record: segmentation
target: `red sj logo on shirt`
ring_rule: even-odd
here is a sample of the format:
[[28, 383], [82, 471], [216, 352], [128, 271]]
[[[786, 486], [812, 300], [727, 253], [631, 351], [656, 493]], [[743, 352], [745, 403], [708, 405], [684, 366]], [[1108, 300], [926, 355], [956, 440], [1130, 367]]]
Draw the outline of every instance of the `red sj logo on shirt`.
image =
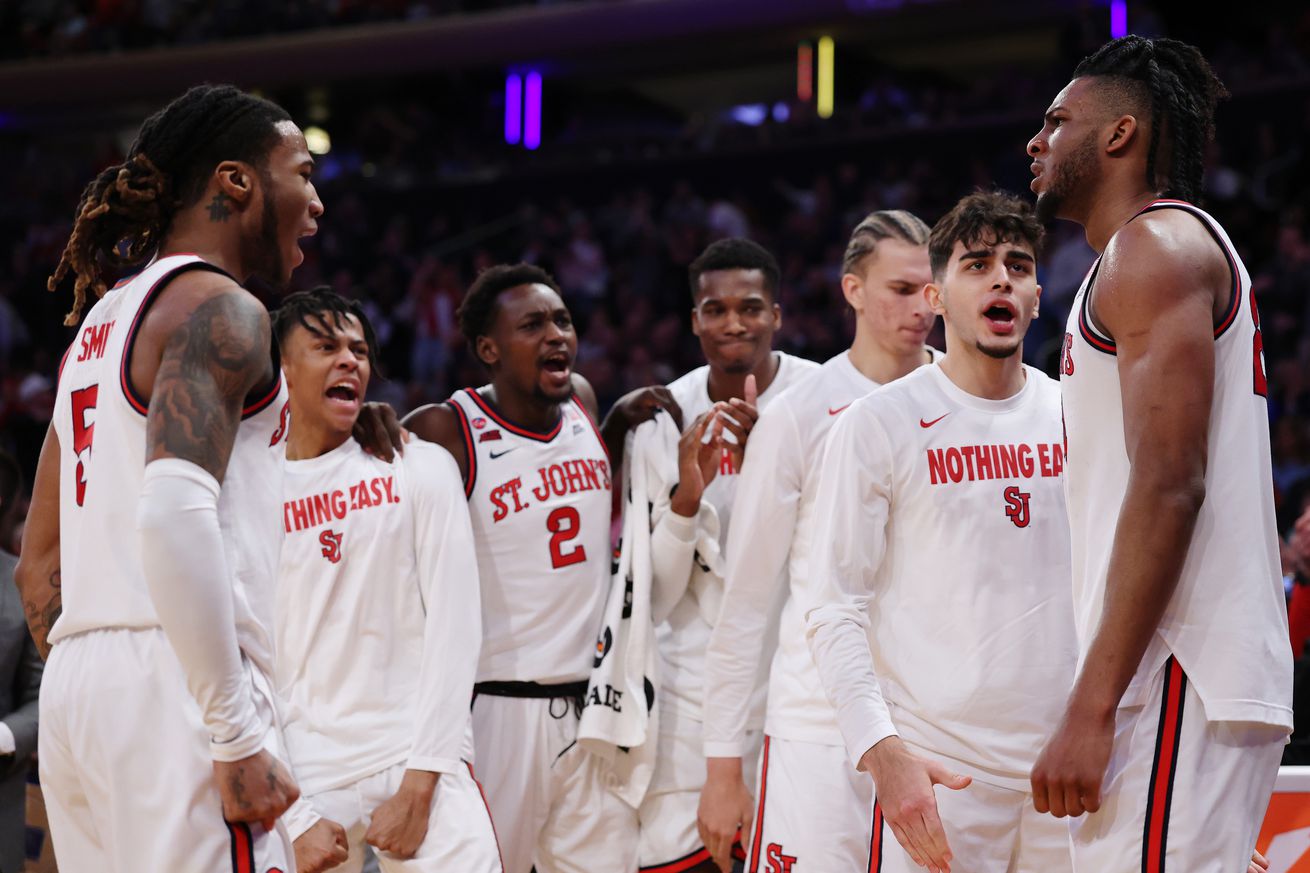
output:
[[329, 529], [321, 532], [319, 539], [322, 549], [322, 556], [332, 563], [338, 563], [341, 558], [341, 545], [344, 534], [336, 533]]

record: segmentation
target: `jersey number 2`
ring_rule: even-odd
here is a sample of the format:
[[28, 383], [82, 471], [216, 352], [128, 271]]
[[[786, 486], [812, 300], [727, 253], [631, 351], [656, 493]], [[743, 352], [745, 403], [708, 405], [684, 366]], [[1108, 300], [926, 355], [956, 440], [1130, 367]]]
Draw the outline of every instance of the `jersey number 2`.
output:
[[580, 531], [580, 518], [577, 509], [573, 507], [559, 507], [552, 511], [547, 518], [547, 528], [551, 532], [550, 547], [551, 564], [554, 569], [566, 567], [586, 560], [585, 547], [580, 544], [568, 551], [564, 551], [565, 544], [577, 537]]
[[78, 460], [76, 470], [76, 504], [81, 507], [84, 503], [86, 484], [86, 476], [85, 465], [89, 458], [94, 436], [94, 421], [88, 421], [89, 415], [95, 409], [98, 398], [98, 384], [71, 392], [71, 406], [73, 449]]

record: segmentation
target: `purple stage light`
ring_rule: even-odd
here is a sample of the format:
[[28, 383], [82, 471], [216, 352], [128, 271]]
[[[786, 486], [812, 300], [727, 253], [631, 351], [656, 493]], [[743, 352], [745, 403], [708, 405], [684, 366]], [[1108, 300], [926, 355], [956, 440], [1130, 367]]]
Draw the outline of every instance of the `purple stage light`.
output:
[[522, 81], [520, 75], [516, 73], [509, 73], [506, 79], [505, 94], [504, 135], [506, 143], [516, 145], [520, 142], [522, 129]]
[[1110, 24], [1111, 38], [1116, 39], [1128, 35], [1128, 19], [1127, 0], [1111, 0], [1110, 7]]
[[541, 73], [535, 71], [527, 73], [526, 83], [523, 143], [528, 150], [535, 150], [540, 145], [541, 137], [542, 83]]

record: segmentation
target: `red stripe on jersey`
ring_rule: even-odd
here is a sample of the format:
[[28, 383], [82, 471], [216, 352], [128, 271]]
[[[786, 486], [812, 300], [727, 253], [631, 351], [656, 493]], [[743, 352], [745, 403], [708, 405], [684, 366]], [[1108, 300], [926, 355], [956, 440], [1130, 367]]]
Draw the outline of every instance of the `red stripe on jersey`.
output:
[[1186, 674], [1172, 655], [1166, 663], [1160, 720], [1157, 737], [1144, 826], [1142, 865], [1142, 873], [1164, 873], [1165, 867], [1169, 817], [1180, 742], [1186, 682]]
[[751, 849], [749, 873], [758, 873], [760, 852], [762, 842], [769, 764], [770, 738], [767, 734], [764, 738], [760, 782], [759, 798]]
[[500, 861], [502, 873], [504, 869], [503, 854], [501, 850], [498, 835], [496, 831], [494, 819], [491, 813], [484, 789], [480, 782], [477, 779], [472, 764], [466, 761], [465, 763], [470, 775], [478, 789], [488, 815], [488, 819], [492, 827], [493, 832], [493, 836], [496, 842], [498, 857]]
[[471, 498], [476, 481], [477, 469], [476, 451], [474, 445], [472, 432], [466, 415], [460, 404], [452, 400], [447, 403], [454, 411], [460, 424], [463, 440], [465, 445], [466, 463], [467, 468], [465, 482], [465, 489], [466, 499]]
[[244, 823], [227, 823], [230, 835], [230, 843], [232, 866], [234, 873], [256, 873], [254, 860], [253, 841], [249, 826]]
[[281, 372], [279, 368], [270, 389], [261, 397], [247, 404], [242, 411], [242, 419], [248, 418], [258, 413], [269, 406], [278, 397], [282, 383]]
[[607, 460], [609, 460], [609, 454], [608, 449], [597, 425], [587, 408], [575, 394], [572, 398], [577, 407], [592, 427], [593, 432], [604, 450], [606, 455]]
[[492, 408], [489, 403], [484, 400], [476, 390], [467, 387], [465, 391], [482, 411], [504, 428], [514, 434], [541, 442], [548, 442], [552, 440], [560, 433], [564, 418], [562, 410], [559, 420], [550, 431], [542, 433], [523, 428], [508, 421]]
[[707, 849], [703, 847], [676, 860], [652, 866], [640, 866], [641, 873], [683, 873], [711, 859], [711, 855]]
[[879, 802], [875, 799], [873, 813], [868, 873], [879, 873], [882, 867], [883, 837], [884, 824], [882, 810]]
[[120, 371], [120, 385], [129, 406], [143, 416], [148, 413], [148, 400], [139, 396], [131, 385], [130, 374], [130, 363], [136, 335], [144, 316], [165, 286], [180, 274], [195, 269], [203, 269], [219, 273], [230, 278], [232, 277], [219, 267], [204, 261], [193, 261], [179, 266], [166, 272], [158, 278], [144, 296], [131, 324], [123, 349]]

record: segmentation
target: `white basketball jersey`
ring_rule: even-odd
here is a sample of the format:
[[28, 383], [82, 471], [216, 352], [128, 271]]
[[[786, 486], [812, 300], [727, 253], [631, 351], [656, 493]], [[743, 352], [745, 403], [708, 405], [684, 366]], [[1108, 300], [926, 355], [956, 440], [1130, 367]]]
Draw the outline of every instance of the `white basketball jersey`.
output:
[[[867, 687], [875, 672], [895, 727], [905, 740], [955, 761], [963, 772], [989, 782], [1025, 791], [1031, 766], [1058, 718], [1072, 682], [1076, 658], [1070, 585], [1069, 536], [1062, 481], [1063, 459], [1058, 382], [1027, 366], [1025, 386], [1011, 398], [990, 401], [964, 392], [936, 365], [928, 365], [852, 403], [831, 429], [820, 477], [815, 542], [809, 571], [814, 577], [810, 619], [817, 667], [854, 760], [871, 746], [859, 738], [884, 715], [870, 709]], [[867, 646], [854, 646], [864, 663], [818, 656], [836, 651], [819, 638], [826, 634], [859, 634], [858, 625], [845, 620], [867, 610]]]
[[474, 531], [482, 589], [483, 645], [477, 681], [527, 681], [549, 684], [579, 681], [588, 677], [610, 583], [612, 487], [608, 453], [593, 422], [576, 397], [561, 406], [561, 420], [547, 433], [534, 432], [507, 421], [473, 388], [456, 392], [449, 402], [460, 418], [467, 454], [466, 492]]
[[[734, 510], [742, 535], [728, 543], [726, 588], [720, 618], [712, 636], [708, 658], [705, 732], [707, 749], [728, 748], [744, 739], [751, 699], [756, 693], [757, 652], [762, 645], [773, 592], [784, 587], [788, 592], [779, 623], [776, 654], [765, 670], [768, 703], [765, 730], [773, 738], [840, 745], [842, 741], [833, 709], [826, 697], [805, 638], [804, 606], [813, 599], [809, 569], [817, 507], [815, 501], [827, 434], [849, 404], [881, 386], [856, 369], [847, 350], [835, 356], [780, 395], [761, 416], [750, 437], [747, 460], [740, 475]], [[941, 354], [925, 347], [929, 363], [937, 360]]]
[[[53, 422], [61, 445], [60, 514], [63, 612], [49, 636], [52, 644], [80, 632], [104, 628], [148, 628], [160, 626], [143, 576], [137, 521], [137, 500], [142, 489], [146, 456], [146, 399], [137, 395], [130, 383], [130, 359], [136, 334], [147, 310], [177, 274], [191, 270], [222, 271], [192, 254], [161, 258], [107, 294], [87, 314], [61, 369]], [[274, 588], [281, 534], [277, 516], [281, 500], [282, 462], [279, 444], [285, 437], [287, 393], [279, 374], [274, 383], [255, 391], [247, 401], [221, 488], [218, 511], [233, 590], [238, 642], [243, 652], [269, 676], [272, 670], [272, 626]]]
[[[1189, 203], [1160, 199], [1142, 210], [1181, 209], [1195, 215], [1224, 253], [1232, 273], [1231, 297], [1224, 317], [1215, 330], [1214, 392], [1210, 417], [1204, 499], [1176, 591], [1123, 702], [1130, 706], [1145, 690], [1148, 678], [1171, 652], [1177, 658], [1202, 699], [1208, 719], [1263, 722], [1291, 728], [1292, 669], [1274, 509], [1265, 375], [1259, 319], [1249, 275], [1225, 232], [1211, 216]], [[1098, 258], [1079, 291], [1068, 321], [1061, 366], [1068, 454], [1067, 490], [1072, 536], [1074, 592], [1080, 637], [1085, 651], [1099, 623], [1115, 531], [1130, 472], [1124, 436], [1122, 397], [1114, 342], [1095, 326], [1088, 307], [1100, 263]]]
[[284, 735], [298, 782], [307, 796], [347, 785], [408, 759], [410, 768], [456, 773], [462, 759], [472, 760], [469, 703], [480, 635], [477, 572], [458, 470], [448, 452], [440, 446], [413, 440], [392, 463], [370, 455], [352, 439], [316, 458], [288, 461], [282, 510], [283, 543], [278, 584], [276, 685], [284, 707]]
[[[694, 595], [689, 591], [682, 598], [656, 632], [661, 662], [661, 684], [666, 702], [700, 720], [703, 716], [703, 685], [705, 652], [710, 638], [711, 626], [702, 616]], [[719, 471], [704, 491], [702, 500], [712, 505], [718, 516], [720, 549], [725, 548], [729, 538], [732, 508], [739, 472], [732, 457], [725, 451], [722, 456]], [[710, 399], [708, 388], [709, 366], [705, 365], [691, 371], [667, 386], [681, 409], [684, 429], [690, 427], [697, 417], [711, 409], [715, 402]], [[820, 367], [817, 363], [780, 352], [774, 352], [780, 364], [766, 391], [757, 396], [757, 406], [762, 411], [792, 385]], [[776, 637], [776, 618], [770, 622], [769, 641], [764, 663], [771, 657]], [[757, 696], [755, 708], [763, 717], [763, 694]]]

